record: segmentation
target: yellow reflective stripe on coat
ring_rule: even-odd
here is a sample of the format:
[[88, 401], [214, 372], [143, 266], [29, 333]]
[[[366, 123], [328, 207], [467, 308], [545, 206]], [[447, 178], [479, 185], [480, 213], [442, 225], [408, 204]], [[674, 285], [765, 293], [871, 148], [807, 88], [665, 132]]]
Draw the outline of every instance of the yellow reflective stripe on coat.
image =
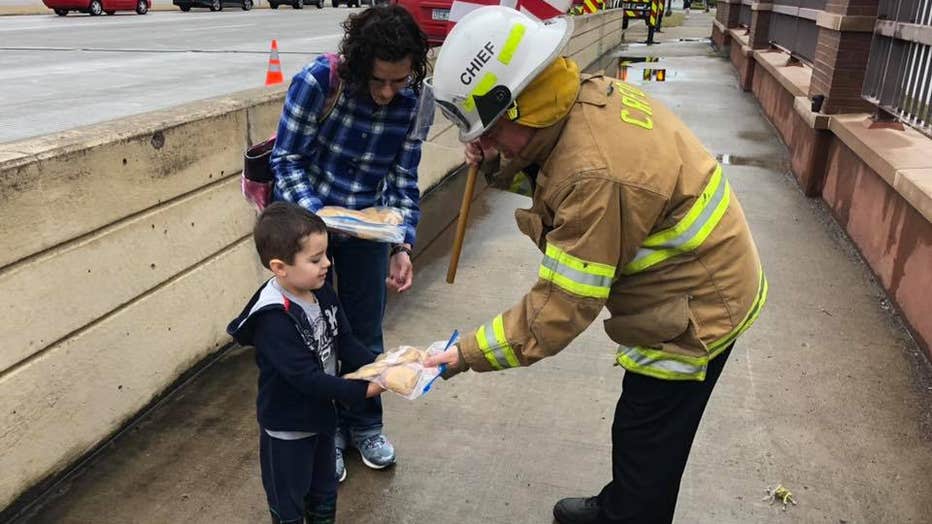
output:
[[685, 380], [704, 381], [708, 361], [721, 353], [756, 321], [766, 301], [768, 290], [768, 283], [761, 269], [757, 295], [743, 320], [729, 333], [708, 346], [709, 354], [704, 356], [690, 356], [675, 354], [647, 347], [637, 347], [619, 346], [616, 362], [627, 370], [664, 380]]
[[742, 322], [734, 329], [730, 333], [709, 345], [710, 356], [713, 358], [720, 353], [739, 336], [745, 332], [757, 319], [766, 301], [769, 288], [767, 280], [762, 269], [760, 271], [758, 292], [752, 305]]
[[500, 314], [491, 321], [479, 328], [475, 335], [479, 348], [494, 370], [499, 370], [521, 366], [512, 348], [508, 342], [504, 333], [503, 316]]
[[693, 357], [671, 353], [644, 347], [634, 347], [620, 346], [615, 360], [627, 370], [660, 379], [667, 380], [691, 380], [704, 381], [709, 356]]
[[608, 265], [584, 260], [573, 256], [565, 252], [553, 244], [547, 243], [545, 254], [539, 269], [539, 278], [551, 282], [569, 293], [588, 298], [608, 298], [616, 271], [616, 267]]
[[638, 273], [678, 255], [694, 250], [705, 240], [718, 224], [729, 206], [730, 198], [730, 185], [723, 175], [720, 164], [715, 170], [709, 182], [693, 204], [686, 216], [671, 228], [649, 236], [644, 242], [632, 260], [624, 266], [622, 273], [626, 275]]

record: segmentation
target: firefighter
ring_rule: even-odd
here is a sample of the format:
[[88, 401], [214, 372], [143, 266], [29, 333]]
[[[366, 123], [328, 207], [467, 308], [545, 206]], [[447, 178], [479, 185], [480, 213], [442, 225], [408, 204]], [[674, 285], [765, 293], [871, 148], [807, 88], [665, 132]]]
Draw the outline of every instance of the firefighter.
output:
[[507, 180], [519, 171], [528, 177], [533, 194], [531, 208], [516, 210], [517, 226], [543, 253], [536, 283], [515, 306], [491, 319], [451, 349], [430, 360], [429, 365], [447, 364], [449, 376], [470, 369], [476, 372], [499, 371], [531, 364], [560, 352], [606, 309], [611, 313], [603, 328], [618, 346], [616, 361], [626, 370], [612, 428], [612, 479], [596, 497], [560, 499], [553, 512], [560, 523], [620, 522], [641, 523], [670, 522], [673, 518], [680, 480], [705, 406], [736, 340], [757, 319], [768, 291], [758, 254], [739, 202], [715, 159], [671, 111], [635, 87], [608, 77], [581, 75], [576, 63], [560, 55], [572, 32], [570, 17], [541, 22], [503, 6], [476, 9], [458, 22], [439, 53], [430, 87], [444, 115], [458, 126], [460, 140], [467, 144], [467, 160], [475, 164], [492, 147], [509, 160], [499, 173]]

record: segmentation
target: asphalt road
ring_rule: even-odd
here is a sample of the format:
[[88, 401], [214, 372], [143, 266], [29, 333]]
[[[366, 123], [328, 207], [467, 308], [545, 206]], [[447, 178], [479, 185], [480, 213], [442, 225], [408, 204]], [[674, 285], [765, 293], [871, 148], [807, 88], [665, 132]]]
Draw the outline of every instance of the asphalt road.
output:
[[271, 40], [277, 38], [286, 81], [316, 55], [336, 49], [342, 34], [340, 23], [355, 9], [326, 7], [320, 10], [309, 6], [300, 11], [288, 8], [245, 11], [228, 7], [216, 13], [205, 10], [152, 12], [144, 16], [128, 13], [96, 17], [73, 13], [66, 17], [46, 15], [0, 17], [0, 143], [36, 136], [260, 86], [264, 83]]

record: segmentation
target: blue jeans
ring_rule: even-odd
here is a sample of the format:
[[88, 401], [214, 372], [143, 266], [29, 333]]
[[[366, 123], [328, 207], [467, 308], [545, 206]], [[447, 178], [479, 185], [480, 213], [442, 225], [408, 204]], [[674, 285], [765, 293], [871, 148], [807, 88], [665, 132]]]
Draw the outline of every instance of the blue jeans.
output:
[[[386, 283], [389, 260], [389, 244], [331, 235], [328, 254], [333, 264], [333, 270], [328, 273], [328, 282], [333, 284], [334, 273], [336, 277], [336, 289], [342, 306], [354, 335], [360, 342], [374, 353], [381, 354], [383, 350], [382, 322], [386, 303]], [[357, 439], [379, 434], [382, 430], [382, 408], [380, 396], [355, 404], [352, 408], [338, 407], [339, 429], [337, 436], [337, 447], [346, 448], [340, 437], [348, 432]]]

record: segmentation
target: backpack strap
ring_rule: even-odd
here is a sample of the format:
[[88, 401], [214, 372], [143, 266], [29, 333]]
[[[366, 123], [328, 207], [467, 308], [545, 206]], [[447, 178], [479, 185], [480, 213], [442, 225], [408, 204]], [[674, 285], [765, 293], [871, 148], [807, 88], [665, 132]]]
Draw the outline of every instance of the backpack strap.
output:
[[330, 64], [329, 71], [329, 85], [328, 94], [323, 106], [324, 108], [317, 120], [318, 124], [324, 122], [330, 115], [337, 103], [343, 90], [343, 82], [339, 75], [338, 68], [341, 60], [340, 56], [334, 53], [326, 53], [325, 56]]
[[[270, 185], [274, 180], [274, 176], [269, 165], [269, 159], [276, 142], [276, 134], [272, 134], [269, 138], [259, 143], [251, 145], [244, 154], [244, 167], [242, 173], [243, 194], [247, 201], [256, 205], [260, 210], [264, 208], [267, 202], [271, 201], [271, 192]], [[341, 60], [340, 56], [334, 53], [325, 54], [330, 66], [328, 92], [324, 102], [323, 109], [317, 119], [318, 126], [327, 119], [335, 107], [343, 91], [343, 83], [338, 72], [338, 66]], [[286, 312], [290, 307], [290, 303], [286, 298], [285, 307]], [[266, 184], [261, 187], [250, 186], [251, 183]]]

